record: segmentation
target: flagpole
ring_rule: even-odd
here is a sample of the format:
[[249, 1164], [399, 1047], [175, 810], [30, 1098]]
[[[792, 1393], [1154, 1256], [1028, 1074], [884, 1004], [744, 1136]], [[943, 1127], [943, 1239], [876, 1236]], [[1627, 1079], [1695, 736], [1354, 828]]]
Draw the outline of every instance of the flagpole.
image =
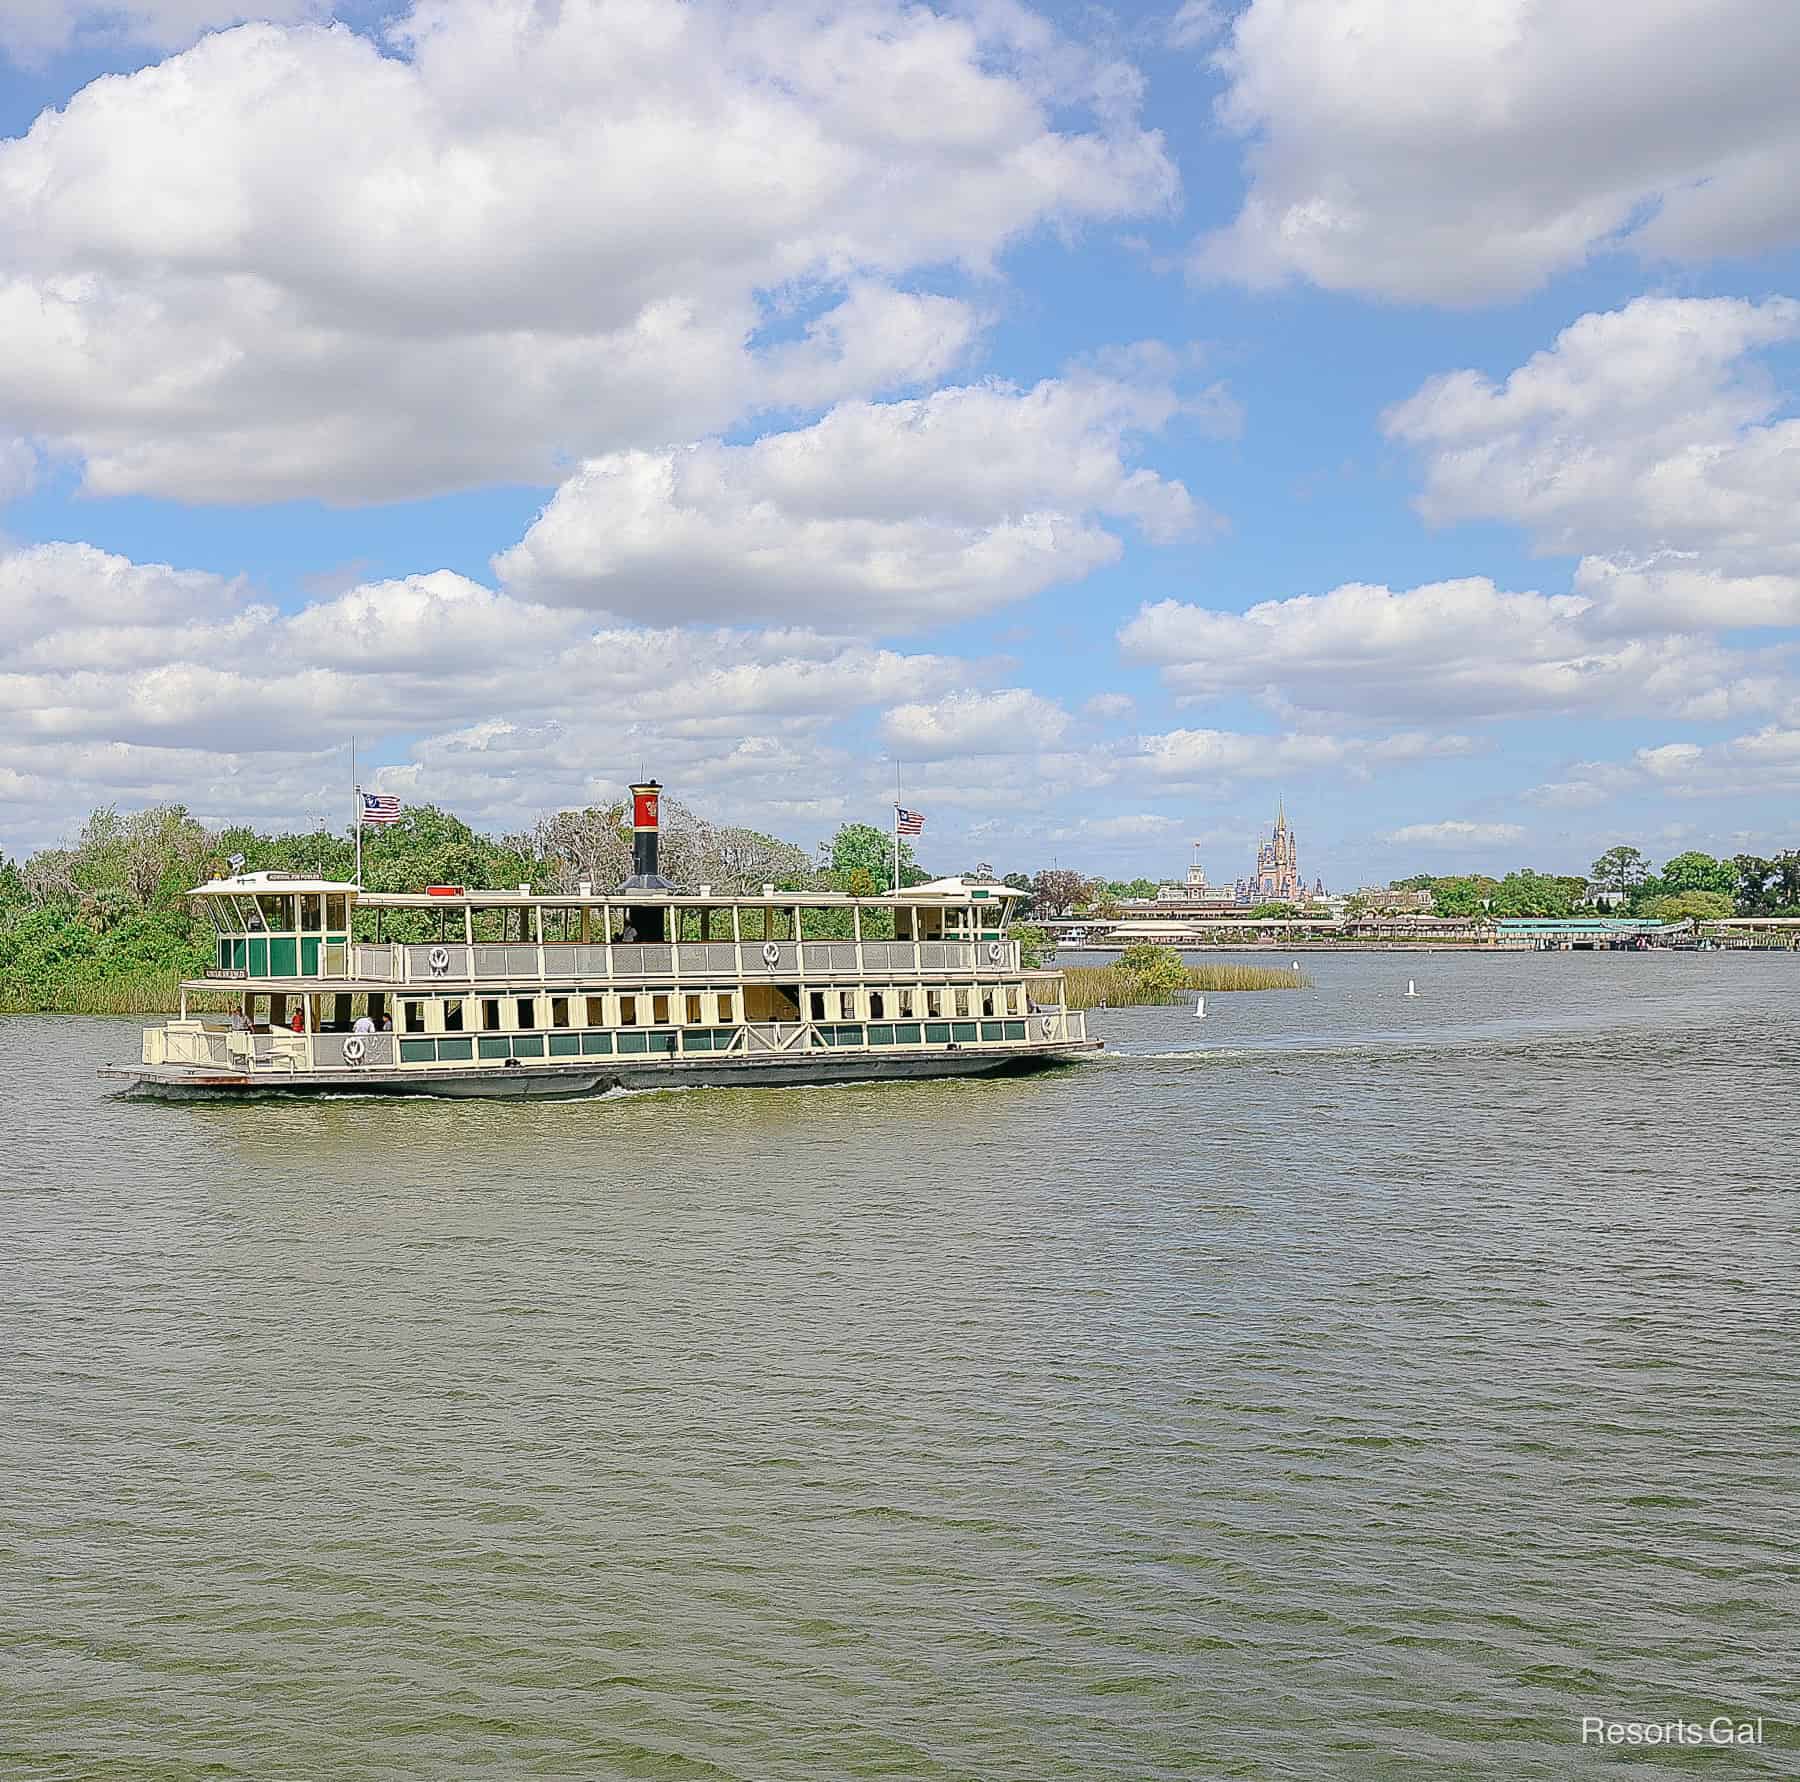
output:
[[351, 740], [351, 762], [353, 785], [353, 800], [355, 816], [355, 883], [360, 890], [362, 881], [362, 802], [359, 783], [356, 776], [356, 748], [354, 736]]
[[900, 889], [900, 812], [901, 764], [896, 760], [896, 791], [892, 816], [893, 826], [893, 891], [896, 895]]

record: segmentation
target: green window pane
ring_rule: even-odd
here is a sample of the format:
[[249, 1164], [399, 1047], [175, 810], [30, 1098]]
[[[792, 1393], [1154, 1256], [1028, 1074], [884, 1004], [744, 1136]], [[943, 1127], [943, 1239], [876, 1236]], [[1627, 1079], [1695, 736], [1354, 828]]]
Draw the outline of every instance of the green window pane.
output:
[[482, 1037], [479, 1041], [479, 1056], [483, 1059], [506, 1059], [510, 1054], [509, 1042], [503, 1037]]
[[868, 1029], [868, 1043], [872, 1045], [891, 1045], [894, 1041], [894, 1029], [892, 1025], [871, 1025]]
[[725, 1051], [730, 1049], [736, 1037], [736, 1029], [721, 1028], [713, 1030], [713, 1042], [715, 1051]]
[[911, 1044], [921, 1043], [921, 1028], [917, 1023], [895, 1025], [894, 1032], [896, 1043]]
[[980, 1025], [980, 1037], [987, 1041], [1003, 1039], [1004, 1035], [1003, 1023], [998, 1021], [983, 1021]]
[[609, 1033], [590, 1033], [583, 1036], [583, 1052], [588, 1055], [610, 1055], [613, 1050], [613, 1038]]
[[253, 939], [249, 941], [248, 974], [253, 977], [265, 977], [269, 975], [269, 947], [266, 939]]
[[269, 974], [273, 976], [295, 976], [298, 968], [298, 952], [295, 937], [282, 938], [271, 938], [268, 943], [269, 955]]
[[540, 1058], [544, 1056], [544, 1037], [540, 1035], [515, 1035], [513, 1041], [513, 1056], [523, 1058]]
[[438, 1057], [440, 1061], [469, 1061], [473, 1055], [473, 1040], [467, 1037], [457, 1038], [448, 1037], [438, 1041]]
[[927, 1041], [933, 1043], [945, 1043], [951, 1039], [951, 1029], [949, 1023], [929, 1022], [925, 1026], [925, 1036]]
[[573, 1033], [557, 1033], [549, 1036], [549, 1056], [554, 1057], [578, 1057], [581, 1051], [581, 1036]]
[[1026, 1024], [1022, 1021], [1009, 1021], [1004, 1022], [1005, 1037], [1009, 1040], [1022, 1040], [1026, 1038]]
[[684, 1033], [682, 1041], [682, 1049], [687, 1052], [711, 1051], [713, 1042], [710, 1031], [697, 1030]]
[[671, 1032], [655, 1032], [645, 1036], [649, 1043], [649, 1051], [672, 1054], [675, 1048], [675, 1035]]
[[636, 1033], [626, 1032], [618, 1035], [618, 1051], [622, 1054], [641, 1054], [648, 1050], [648, 1036], [641, 1032]]
[[837, 1030], [839, 1045], [862, 1045], [864, 1041], [864, 1029], [859, 1025], [840, 1025]]
[[300, 969], [303, 975], [316, 975], [319, 964], [319, 949], [320, 943], [318, 937], [303, 937], [300, 943]]
[[973, 1021], [952, 1023], [953, 1036], [957, 1042], [973, 1042], [977, 1037], [977, 1024]]
[[402, 1039], [400, 1043], [400, 1058], [402, 1063], [426, 1063], [434, 1061], [436, 1057], [436, 1043], [430, 1039]]

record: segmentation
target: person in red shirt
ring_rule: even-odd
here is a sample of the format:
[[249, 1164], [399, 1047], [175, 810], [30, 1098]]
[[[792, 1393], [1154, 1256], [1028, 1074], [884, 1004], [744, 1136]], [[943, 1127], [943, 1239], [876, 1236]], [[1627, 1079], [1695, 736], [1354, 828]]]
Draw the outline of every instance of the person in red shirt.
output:
[[303, 1033], [305, 1028], [304, 1011], [303, 1006], [296, 1006], [289, 1024], [291, 1031], [297, 1034]]

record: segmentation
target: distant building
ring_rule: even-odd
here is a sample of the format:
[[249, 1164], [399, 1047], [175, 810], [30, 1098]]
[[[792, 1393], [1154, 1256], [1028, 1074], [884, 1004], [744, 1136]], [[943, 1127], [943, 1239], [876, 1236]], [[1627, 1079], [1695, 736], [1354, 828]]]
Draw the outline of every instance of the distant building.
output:
[[1379, 915], [1432, 914], [1435, 902], [1432, 892], [1424, 889], [1371, 888], [1364, 888], [1356, 894], [1369, 912]]
[[[1255, 901], [1298, 903], [1307, 900], [1308, 894], [1299, 873], [1297, 858], [1297, 838], [1286, 823], [1285, 808], [1282, 804], [1278, 809], [1273, 833], [1259, 845], [1253, 881]], [[1317, 888], [1322, 896], [1322, 884]]]

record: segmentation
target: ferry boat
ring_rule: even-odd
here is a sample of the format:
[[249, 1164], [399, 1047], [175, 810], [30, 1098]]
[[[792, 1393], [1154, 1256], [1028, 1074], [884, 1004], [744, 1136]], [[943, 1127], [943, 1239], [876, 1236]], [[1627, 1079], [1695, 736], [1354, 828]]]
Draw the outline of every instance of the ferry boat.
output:
[[[179, 1014], [144, 1032], [142, 1062], [103, 1070], [130, 1095], [175, 1100], [356, 1093], [480, 1098], [575, 1098], [617, 1089], [710, 1084], [766, 1085], [995, 1074], [1041, 1068], [1101, 1049], [1066, 1002], [1061, 972], [1023, 969], [1008, 924], [1021, 893], [1002, 884], [945, 879], [871, 897], [762, 888], [759, 896], [681, 889], [659, 873], [660, 786], [633, 785], [633, 874], [611, 893], [583, 883], [573, 895], [433, 886], [403, 895], [281, 872], [242, 873], [203, 884], [189, 894], [216, 928], [216, 965], [181, 986]], [[227, 1015], [190, 1013], [190, 1001], [227, 992], [237, 1004]]]

